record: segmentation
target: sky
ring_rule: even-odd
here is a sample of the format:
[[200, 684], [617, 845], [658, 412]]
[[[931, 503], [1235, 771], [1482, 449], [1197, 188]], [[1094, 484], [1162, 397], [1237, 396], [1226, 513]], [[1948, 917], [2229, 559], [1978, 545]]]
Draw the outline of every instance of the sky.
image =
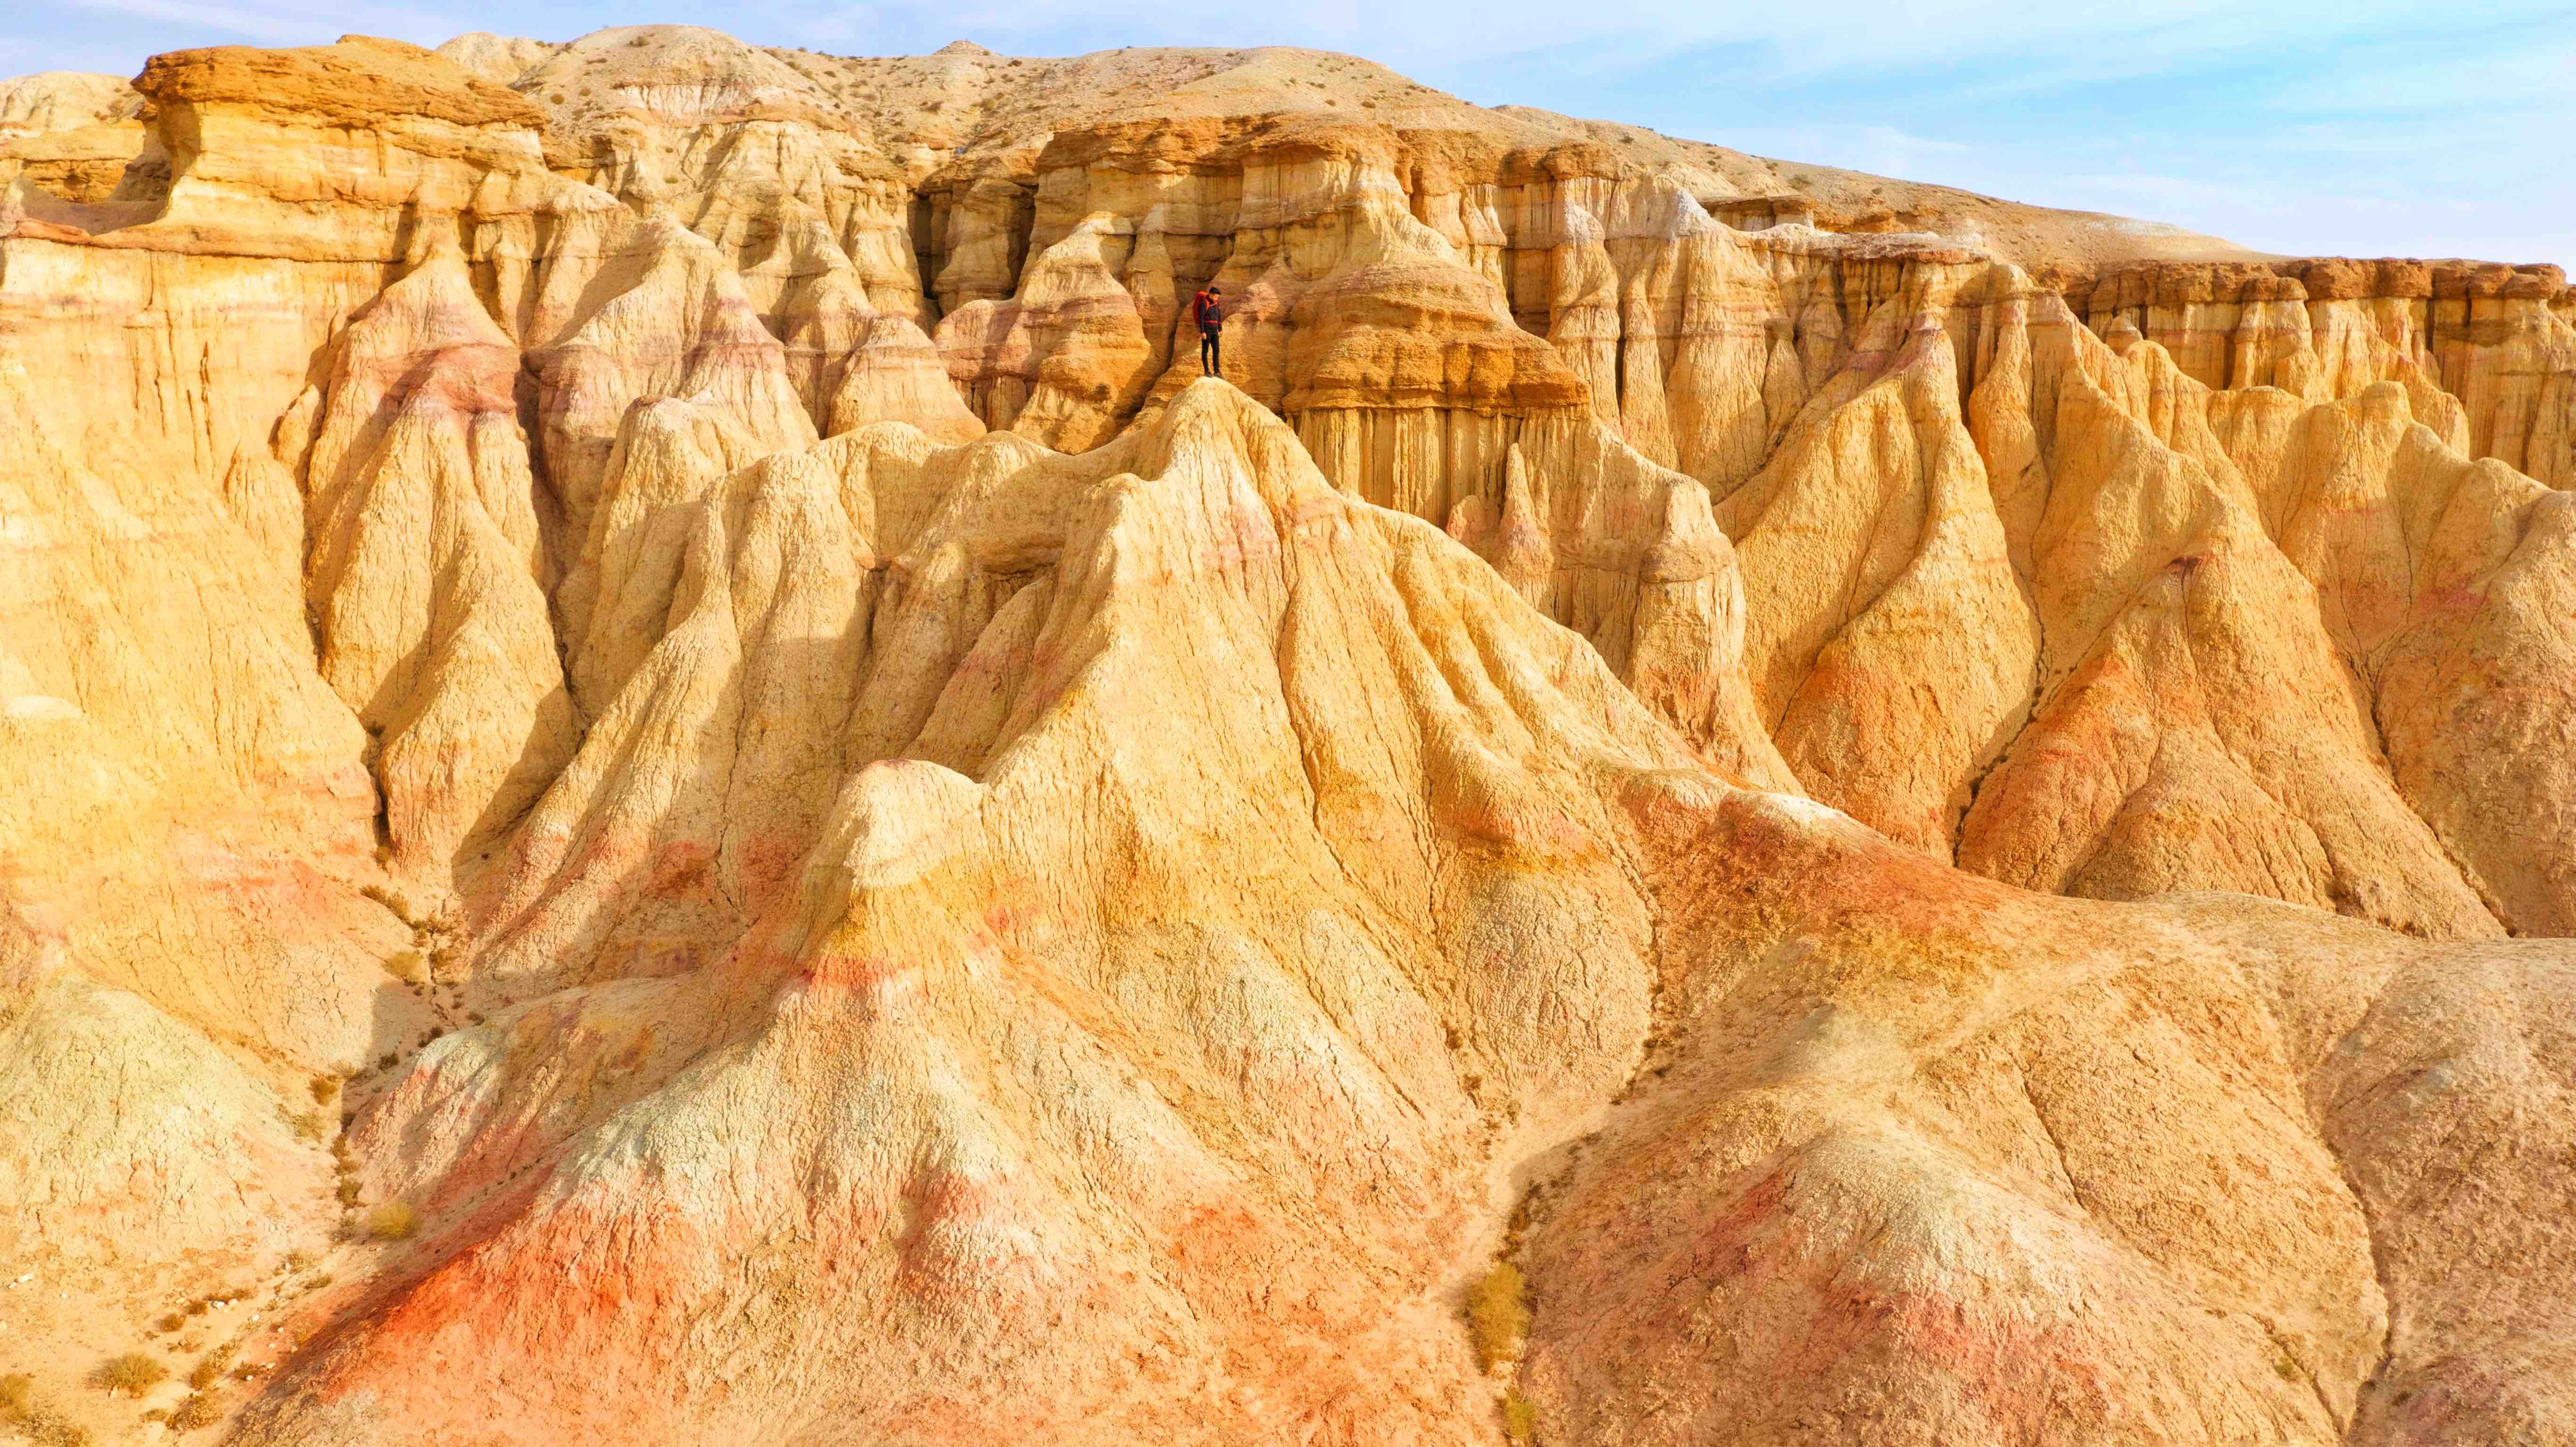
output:
[[0, 17], [0, 75], [63, 68], [133, 74], [151, 52], [220, 43], [309, 44], [353, 30], [431, 44], [472, 29], [562, 41], [604, 26], [661, 21], [712, 24], [750, 42], [851, 54], [919, 53], [962, 37], [1011, 55], [1061, 55], [1131, 44], [1307, 45], [1357, 53], [1470, 100], [1605, 117], [1759, 154], [1947, 184], [2013, 200], [2140, 216], [2288, 254], [2463, 256], [2576, 266], [2576, 3], [2393, 3], [2389, 0], [1662, 0], [1276, 0], [1260, 5], [1139, 5], [1136, 0], [910, 0], [871, 4], [740, 0], [718, 9], [560, 0], [17, 0]]

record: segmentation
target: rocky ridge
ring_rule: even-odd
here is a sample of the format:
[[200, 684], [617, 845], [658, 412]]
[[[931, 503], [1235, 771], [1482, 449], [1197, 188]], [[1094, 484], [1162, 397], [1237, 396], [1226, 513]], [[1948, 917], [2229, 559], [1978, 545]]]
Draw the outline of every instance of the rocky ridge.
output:
[[[1353, 58], [1280, 50], [839, 59], [642, 26], [582, 38], [174, 53], [123, 84], [50, 75], [0, 85], [0, 599], [0, 1256], [42, 1390], [107, 1434], [155, 1430], [74, 1378], [138, 1339], [246, 1364], [154, 1401], [248, 1442], [822, 1441], [2576, 1442], [2576, 1242], [2557, 1208], [2576, 1158], [2576, 853], [2576, 300], [2553, 267], [2254, 257], [2216, 240], [1755, 158], [1604, 123], [1469, 106]], [[1183, 303], [1211, 279], [1235, 298], [1223, 380], [1198, 380]]]

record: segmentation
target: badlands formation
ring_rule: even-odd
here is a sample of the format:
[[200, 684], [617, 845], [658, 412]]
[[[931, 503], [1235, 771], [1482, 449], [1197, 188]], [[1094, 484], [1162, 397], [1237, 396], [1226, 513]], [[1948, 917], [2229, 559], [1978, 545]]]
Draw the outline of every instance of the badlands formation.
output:
[[[124, 80], [44, 74], [0, 86], [0, 1439], [378, 1446], [586, 1444], [2570, 1444], [2576, 1432], [2576, 302], [2555, 267], [2255, 256], [2206, 236], [1752, 157], [1611, 124], [1465, 104], [1354, 58], [1279, 49], [846, 60], [656, 26], [584, 37], [173, 53]], [[1199, 380], [1185, 299], [1213, 279], [1234, 299], [1223, 379]]]

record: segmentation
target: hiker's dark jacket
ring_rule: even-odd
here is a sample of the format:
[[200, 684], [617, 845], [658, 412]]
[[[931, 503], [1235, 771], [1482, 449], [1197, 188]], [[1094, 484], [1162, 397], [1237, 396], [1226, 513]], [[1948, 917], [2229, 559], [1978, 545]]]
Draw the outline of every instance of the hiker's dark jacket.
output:
[[1203, 330], [1220, 326], [1224, 318], [1224, 301], [1222, 297], [1202, 291], [1195, 295], [1193, 305], [1194, 319]]

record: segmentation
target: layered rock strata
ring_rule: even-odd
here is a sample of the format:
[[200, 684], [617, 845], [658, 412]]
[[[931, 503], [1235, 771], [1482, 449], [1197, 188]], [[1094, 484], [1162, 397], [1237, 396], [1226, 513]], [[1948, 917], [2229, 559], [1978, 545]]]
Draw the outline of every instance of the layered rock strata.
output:
[[[2569, 1099], [2576, 920], [2576, 329], [2554, 268], [2256, 258], [2213, 239], [1754, 158], [1604, 123], [1466, 105], [1355, 59], [1281, 50], [840, 59], [640, 26], [581, 38], [176, 53], [124, 83], [44, 75], [0, 94], [0, 976], [0, 1260], [35, 1391], [110, 1441], [210, 1421], [240, 1444], [665, 1441], [2576, 1443]], [[133, 1347], [249, 1368], [141, 1400], [82, 1391], [81, 1374]], [[1233, 298], [1223, 378], [1199, 379], [1185, 300], [1212, 281]]]

